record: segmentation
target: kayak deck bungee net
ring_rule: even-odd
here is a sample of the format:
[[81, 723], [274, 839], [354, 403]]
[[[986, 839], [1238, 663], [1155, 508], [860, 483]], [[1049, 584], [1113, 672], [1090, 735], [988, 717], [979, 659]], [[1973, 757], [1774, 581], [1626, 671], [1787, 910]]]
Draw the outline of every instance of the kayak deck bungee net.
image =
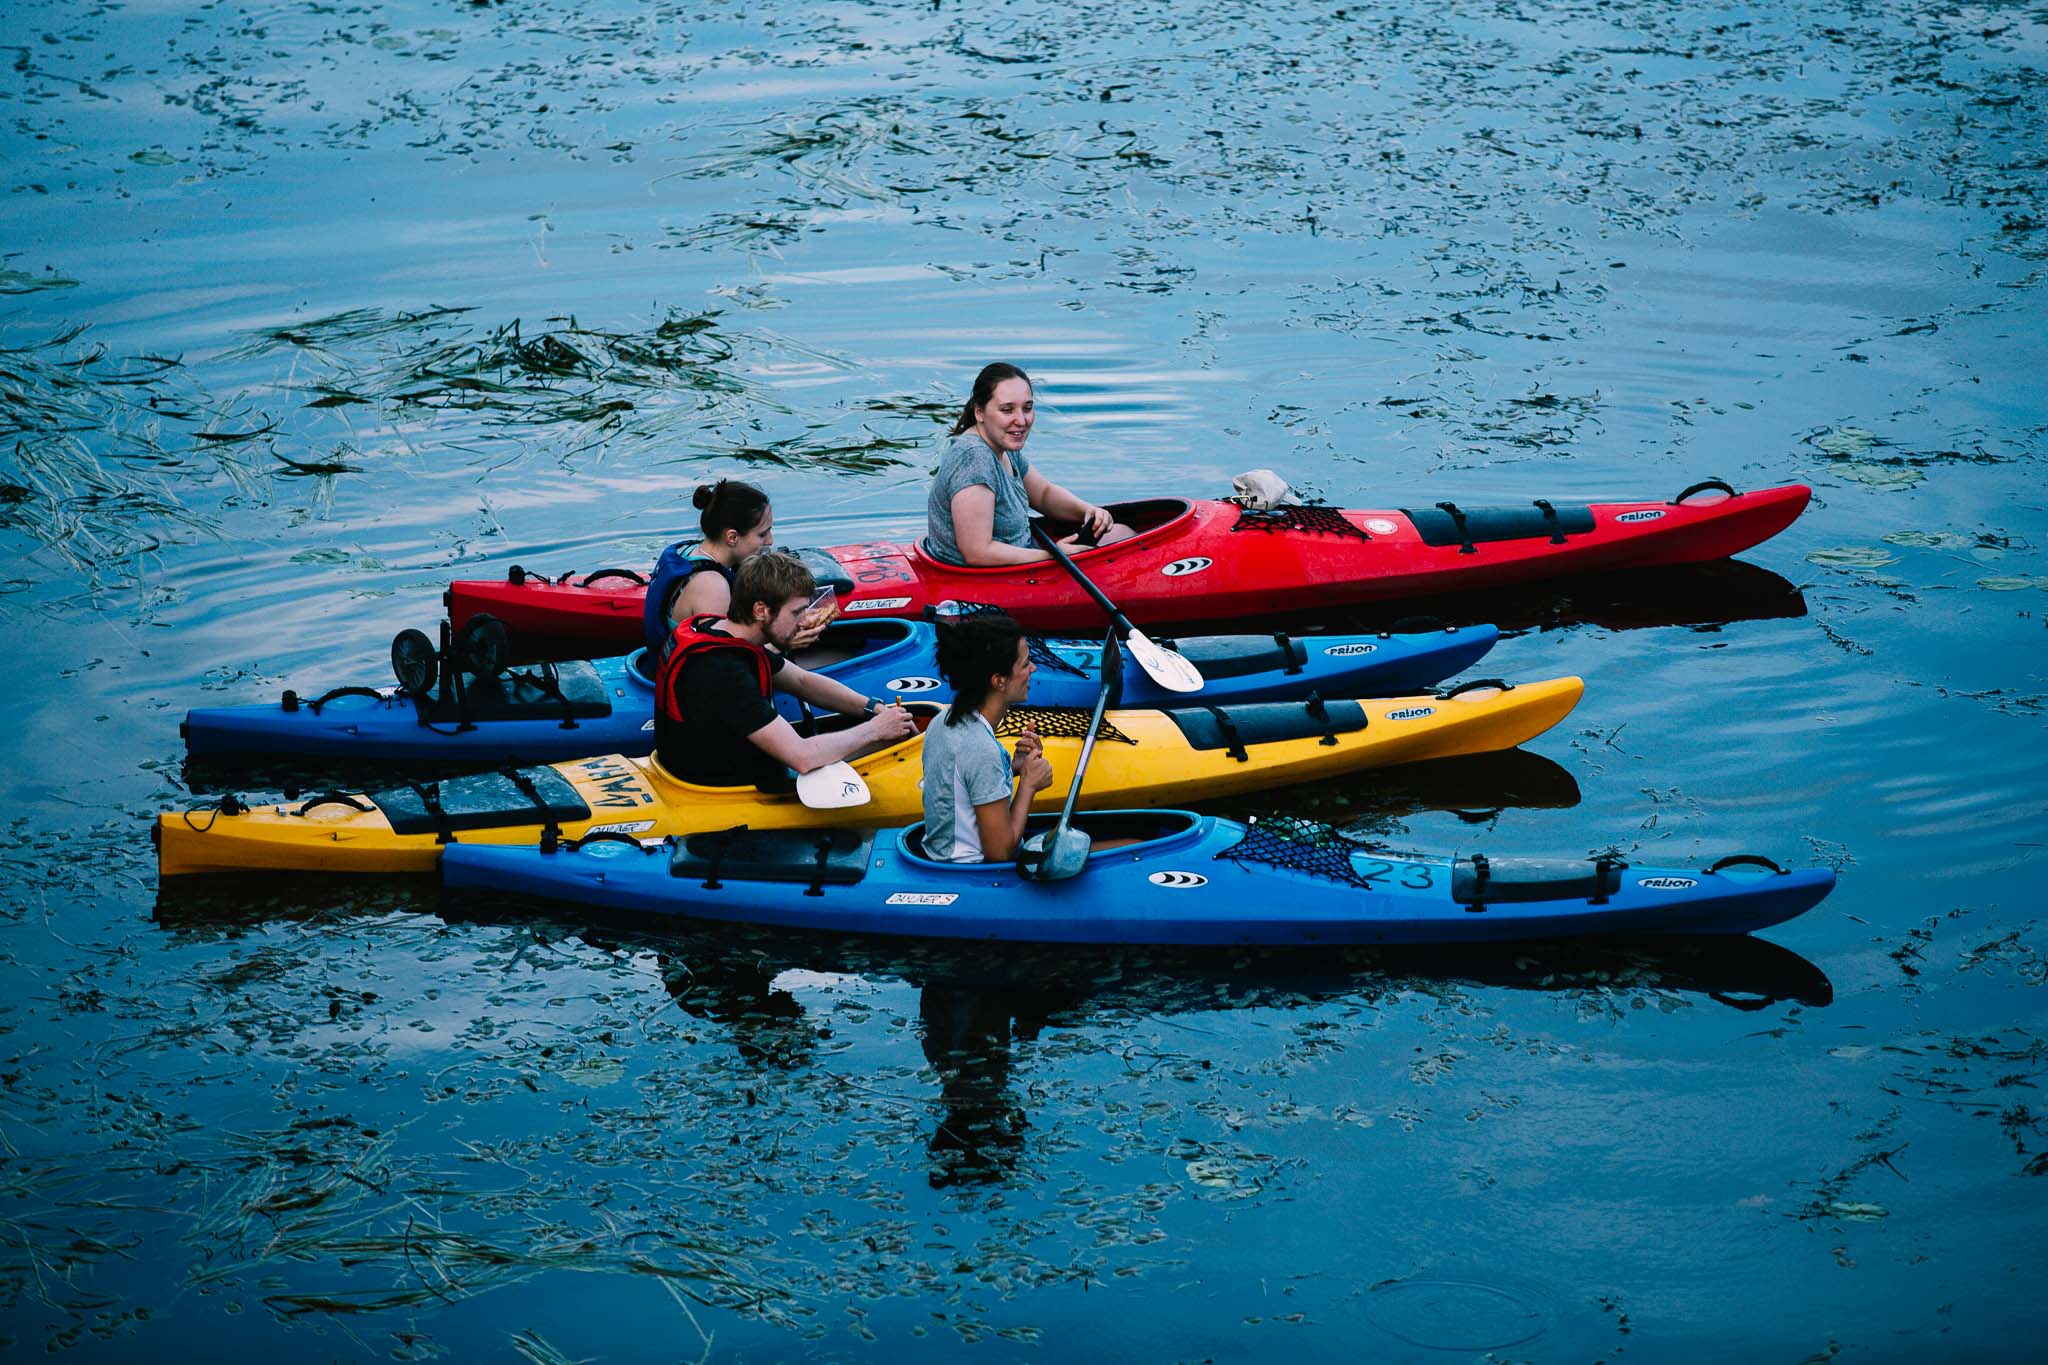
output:
[[[643, 650], [631, 656], [462, 675], [460, 693], [447, 684], [419, 689], [344, 687], [307, 699], [289, 691], [273, 705], [192, 709], [180, 728], [190, 758], [202, 761], [291, 757], [337, 760], [552, 762], [606, 751], [641, 757], [654, 747], [653, 686]], [[1408, 692], [1430, 686], [1481, 659], [1499, 638], [1494, 626], [1481, 625], [1424, 632], [1302, 638], [1285, 635], [1190, 637], [1173, 645], [1202, 670], [1206, 684], [1198, 696], [1167, 693], [1126, 657], [1119, 705], [1133, 709], [1199, 700], [1215, 704]], [[924, 698], [945, 691], [935, 658], [936, 626], [923, 622], [879, 619], [834, 623], [816, 645], [795, 655], [795, 661], [866, 696]], [[1034, 705], [1091, 706], [1100, 686], [1101, 642], [1032, 638]], [[776, 704], [793, 722], [801, 718], [796, 699], [778, 693]]]
[[[1802, 513], [1811, 496], [1804, 484], [1740, 492], [1711, 479], [1667, 501], [1570, 504], [1543, 499], [1508, 507], [1462, 507], [1448, 501], [1424, 508], [1379, 510], [1291, 507], [1261, 513], [1228, 501], [1160, 499], [1111, 506], [1138, 534], [1111, 546], [1077, 549], [1072, 558], [1109, 599], [1140, 625], [1241, 618], [1496, 587], [1546, 577], [1727, 558], [1780, 532]], [[827, 556], [855, 586], [840, 602], [845, 615], [921, 617], [925, 609], [948, 599], [999, 604], [1031, 630], [1086, 631], [1102, 625], [1100, 609], [1056, 563], [969, 569], [939, 563], [916, 545], [880, 542], [804, 551], [813, 560]], [[524, 641], [582, 642], [589, 652], [616, 652], [639, 643], [645, 586], [616, 571], [550, 579], [515, 567], [504, 579], [455, 581], [444, 599], [458, 628], [478, 612], [492, 614]]]
[[[616, 755], [396, 787], [369, 794], [329, 793], [275, 806], [245, 807], [229, 797], [213, 808], [163, 813], [155, 826], [160, 876], [259, 869], [353, 872], [431, 872], [443, 847], [454, 842], [535, 843], [550, 824], [567, 839], [602, 830], [649, 837], [728, 828], [910, 823], [921, 815], [922, 733], [852, 762], [871, 791], [871, 801], [850, 811], [807, 809], [793, 793], [684, 784], [653, 761]], [[1289, 702], [1108, 713], [1082, 789], [1082, 804], [1094, 807], [1193, 800], [1289, 785], [1337, 773], [1513, 747], [1551, 728], [1577, 705], [1584, 683], [1571, 677], [1522, 684], [1478, 683], [1436, 694], [1390, 699]], [[1031, 724], [1044, 738], [1055, 781], [1035, 800], [1034, 809], [1058, 809], [1070, 784], [1090, 712], [1017, 707], [1005, 720], [1005, 735]], [[932, 723], [942, 709], [930, 703], [909, 703], [922, 724]]]
[[[1283, 817], [1247, 825], [1179, 810], [1090, 814], [1078, 823], [1099, 842], [1079, 876], [1051, 882], [1025, 880], [1013, 864], [941, 864], [922, 855], [921, 825], [870, 833], [838, 828], [709, 832], [652, 842], [620, 837], [528, 847], [455, 844], [442, 857], [442, 879], [450, 888], [541, 897], [586, 908], [806, 930], [935, 938], [1078, 944], [1296, 946], [1498, 942], [1599, 934], [1742, 934], [1788, 920], [1820, 902], [1835, 884], [1830, 870], [1785, 871], [1759, 858], [1725, 859], [1703, 870], [1637, 867], [1615, 858], [1564, 860], [1421, 856], [1376, 852], [1344, 839], [1327, 825]], [[1102, 848], [1118, 836], [1137, 842]]]

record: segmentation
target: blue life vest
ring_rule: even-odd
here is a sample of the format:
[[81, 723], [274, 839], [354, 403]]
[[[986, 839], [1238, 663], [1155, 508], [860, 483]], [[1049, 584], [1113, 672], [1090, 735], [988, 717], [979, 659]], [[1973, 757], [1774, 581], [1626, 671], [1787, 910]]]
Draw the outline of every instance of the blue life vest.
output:
[[688, 580], [698, 572], [716, 570], [731, 584], [735, 576], [732, 570], [713, 560], [689, 554], [687, 549], [696, 542], [676, 542], [663, 551], [649, 579], [643, 614], [643, 633], [654, 658], [659, 659], [668, 645], [674, 629], [670, 624], [669, 617], [676, 598]]

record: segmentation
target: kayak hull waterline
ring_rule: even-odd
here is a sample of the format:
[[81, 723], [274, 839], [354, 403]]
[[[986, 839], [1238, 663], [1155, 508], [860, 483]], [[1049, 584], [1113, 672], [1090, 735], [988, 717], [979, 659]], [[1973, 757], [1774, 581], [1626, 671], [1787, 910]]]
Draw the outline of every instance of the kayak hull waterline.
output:
[[[603, 830], [650, 838], [746, 825], [758, 828], [909, 824], [921, 815], [922, 733], [855, 762], [873, 797], [853, 810], [813, 811], [792, 794], [683, 784], [650, 760], [617, 755], [390, 789], [376, 794], [324, 794], [284, 805], [175, 811], [161, 814], [154, 830], [161, 876], [248, 870], [429, 873], [451, 843], [534, 844], [551, 823], [565, 839]], [[1513, 686], [1390, 699], [1109, 712], [1080, 799], [1089, 808], [1190, 801], [1287, 786], [1361, 769], [1512, 748], [1555, 726], [1579, 702], [1584, 682], [1570, 677]], [[1036, 712], [1055, 777], [1033, 808], [1054, 811], [1063, 803], [1078, 757], [1086, 712]], [[940, 712], [928, 702], [910, 704], [925, 718]], [[1033, 714], [1013, 711], [1012, 723]]]
[[[1109, 599], [1142, 626], [1269, 616], [1278, 611], [1330, 608], [1496, 587], [1556, 576], [1724, 559], [1779, 533], [1801, 514], [1810, 499], [1809, 487], [1790, 485], [1713, 498], [1563, 505], [1540, 501], [1507, 508], [1368, 510], [1313, 508], [1261, 514], [1224, 501], [1164, 499], [1112, 506], [1120, 519], [1140, 529], [1133, 538], [1107, 547], [1078, 549], [1072, 558]], [[921, 617], [925, 609], [948, 599], [1001, 605], [1030, 630], [1087, 631], [1102, 626], [1101, 610], [1056, 563], [969, 569], [938, 563], [915, 545], [875, 542], [826, 550], [855, 585], [840, 605], [848, 617]], [[445, 598], [456, 628], [480, 612], [497, 616], [516, 637], [588, 644], [591, 652], [615, 652], [640, 642], [644, 587], [614, 572], [586, 583], [569, 574], [555, 580], [515, 570], [504, 579], [456, 581]]]
[[[517, 674], [479, 684], [471, 678], [467, 710], [430, 699], [424, 719], [416, 698], [397, 689], [342, 688], [323, 698], [288, 698], [266, 706], [194, 708], [181, 727], [189, 758], [207, 762], [289, 757], [329, 760], [551, 762], [600, 753], [648, 755], [654, 743], [652, 683], [637, 655], [562, 665], [545, 688], [522, 682]], [[1206, 673], [1200, 701], [1220, 704], [1413, 692], [1453, 675], [1484, 656], [1499, 639], [1495, 627], [1480, 625], [1416, 633], [1291, 638], [1286, 636], [1202, 637], [1176, 642]], [[815, 649], [798, 653], [796, 661], [865, 695], [916, 700], [945, 693], [935, 657], [936, 626], [921, 621], [875, 620], [833, 624]], [[1049, 640], [1031, 686], [1034, 706], [1091, 707], [1100, 686], [1100, 640]], [[1120, 706], [1144, 708], [1194, 700], [1162, 689], [1126, 656]], [[795, 699], [778, 694], [777, 705], [792, 721], [801, 719]]]
[[1174, 810], [1104, 814], [1080, 822], [1097, 836], [1137, 833], [1140, 842], [1093, 851], [1080, 875], [1056, 883], [1024, 880], [1010, 864], [944, 864], [922, 857], [916, 826], [868, 835], [845, 831], [712, 833], [662, 842], [596, 841], [582, 847], [450, 846], [441, 863], [445, 886], [476, 893], [528, 895], [590, 909], [814, 931], [1005, 942], [1174, 946], [1402, 945], [1505, 942], [1588, 935], [1743, 934], [1788, 920], [1817, 904], [1835, 885], [1833, 872], [1644, 868], [1614, 862], [1430, 857], [1376, 852], [1330, 839], [1327, 828], [1273, 820], [1254, 827]]

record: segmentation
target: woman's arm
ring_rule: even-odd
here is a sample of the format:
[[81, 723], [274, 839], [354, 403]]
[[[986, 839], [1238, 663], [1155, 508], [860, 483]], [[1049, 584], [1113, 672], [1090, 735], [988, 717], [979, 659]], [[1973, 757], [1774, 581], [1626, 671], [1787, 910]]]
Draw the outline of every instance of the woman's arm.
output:
[[731, 596], [730, 585], [723, 574], [708, 570], [702, 570], [691, 575], [677, 594], [671, 607], [669, 621], [671, 628], [685, 623], [696, 616], [709, 615], [725, 616], [730, 606]]
[[984, 861], [1006, 860], [1014, 856], [1023, 839], [1034, 797], [1052, 784], [1052, 771], [1036, 733], [1029, 730], [1016, 747], [1015, 765], [1018, 769], [1016, 787], [1008, 801], [997, 800], [974, 806]]
[[993, 538], [994, 490], [985, 485], [975, 484], [963, 488], [952, 496], [951, 503], [955, 540], [966, 563], [971, 566], [988, 566], [1036, 563], [1050, 558], [1042, 550], [1013, 546]]
[[1105, 509], [1087, 502], [1063, 487], [1048, 480], [1034, 467], [1027, 471], [1023, 481], [1028, 501], [1041, 514], [1054, 520], [1076, 523], [1084, 528], [1094, 537], [1100, 539], [1116, 524], [1113, 516]]

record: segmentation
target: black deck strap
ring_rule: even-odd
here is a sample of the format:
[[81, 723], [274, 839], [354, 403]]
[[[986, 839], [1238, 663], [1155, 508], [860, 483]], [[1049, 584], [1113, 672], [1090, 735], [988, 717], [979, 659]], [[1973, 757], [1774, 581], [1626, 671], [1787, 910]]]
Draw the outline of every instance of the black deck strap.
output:
[[1727, 482], [1718, 478], [1709, 478], [1690, 485], [1671, 500], [1673, 506], [1683, 504], [1687, 498], [1697, 493], [1711, 489], [1717, 489], [1733, 496], [1740, 496], [1737, 490]]
[[513, 564], [507, 572], [507, 582], [514, 586], [522, 586], [528, 576], [528, 571], [518, 564]]
[[1472, 901], [1465, 906], [1467, 913], [1480, 913], [1485, 910], [1484, 893], [1491, 874], [1491, 863], [1484, 853], [1474, 853], [1470, 859], [1475, 875]]
[[589, 587], [602, 579], [615, 577], [627, 579], [644, 588], [648, 581], [644, 575], [629, 569], [609, 568], [596, 571], [586, 576], [578, 586]]
[[1723, 857], [1706, 869], [1708, 875], [1716, 874], [1725, 868], [1733, 866], [1755, 866], [1764, 868], [1778, 875], [1789, 875], [1789, 871], [1768, 858], [1760, 855], [1739, 854]]
[[1451, 517], [1461, 540], [1460, 554], [1476, 554], [1476, 548], [1469, 534], [1466, 515], [1454, 502], [1440, 501], [1435, 506]]
[[1334, 747], [1339, 743], [1335, 729], [1330, 723], [1331, 718], [1328, 709], [1318, 691], [1310, 690], [1305, 702], [1305, 710], [1310, 717], [1324, 724], [1325, 728], [1324, 736], [1318, 743], [1324, 747]]
[[540, 852], [544, 855], [554, 855], [562, 845], [562, 834], [561, 827], [552, 817], [544, 823], [539, 845]]
[[517, 768], [509, 766], [497, 770], [537, 809], [545, 813], [548, 809], [547, 803], [540, 795], [531, 777]]
[[1450, 700], [1465, 692], [1482, 689], [1497, 689], [1504, 692], [1514, 690], [1514, 685], [1506, 680], [1497, 678], [1471, 680], [1460, 683], [1446, 690], [1440, 690], [1436, 695], [1438, 700]]
[[748, 827], [742, 824], [711, 835], [711, 854], [706, 878], [701, 887], [706, 890], [720, 890], [723, 886], [718, 877], [720, 866], [734, 837], [746, 831]]
[[1206, 705], [1202, 707], [1214, 720], [1228, 744], [1227, 751], [1228, 756], [1242, 763], [1249, 762], [1248, 754], [1235, 724], [1224, 710], [1214, 705]]
[[452, 829], [441, 803], [439, 783], [428, 783], [408, 782], [407, 785], [419, 799], [423, 808], [435, 824], [437, 845], [455, 842]]
[[288, 713], [293, 713], [297, 711], [299, 706], [299, 697], [295, 690], [286, 689], [281, 696], [281, 703], [282, 710]]
[[290, 814], [304, 817], [309, 811], [325, 805], [341, 805], [362, 813], [368, 813], [377, 809], [373, 804], [352, 794], [336, 792], [330, 792], [313, 795]]
[[543, 660], [538, 669], [508, 671], [505, 676], [511, 681], [515, 695], [520, 684], [528, 685], [541, 694], [542, 699], [558, 702], [563, 712], [558, 729], [573, 729], [581, 728], [575, 716], [574, 704], [561, 688], [559, 671], [553, 662]]
[[1555, 508], [1549, 499], [1534, 499], [1534, 505], [1542, 512], [1545, 523], [1551, 528], [1550, 544], [1566, 544], [1566, 538], [1562, 531]]
[[[387, 699], [386, 694], [377, 689], [363, 686], [345, 686], [332, 689], [317, 698], [304, 704], [307, 710], [317, 716], [324, 705], [335, 699], [348, 696], [360, 696], [383, 700]], [[296, 693], [286, 692], [284, 710], [295, 711], [299, 704]]]
[[1595, 894], [1587, 900], [1589, 905], [1603, 905], [1609, 903], [1608, 884], [1611, 876], [1627, 864], [1614, 853], [1604, 853], [1597, 856], [1594, 863], [1595, 874], [1594, 879]]
[[811, 897], [823, 897], [822, 887], [834, 849], [834, 840], [829, 832], [815, 839], [815, 874], [803, 895]]
[[1282, 655], [1288, 661], [1283, 676], [1295, 676], [1303, 673], [1306, 654], [1305, 649], [1297, 649], [1289, 635], [1284, 632], [1274, 632], [1273, 638]]
[[1247, 530], [1271, 533], [1288, 532], [1317, 535], [1332, 535], [1370, 541], [1372, 536], [1345, 517], [1340, 509], [1313, 503], [1285, 506], [1264, 510], [1240, 506], [1239, 516], [1230, 529], [1234, 532]]

